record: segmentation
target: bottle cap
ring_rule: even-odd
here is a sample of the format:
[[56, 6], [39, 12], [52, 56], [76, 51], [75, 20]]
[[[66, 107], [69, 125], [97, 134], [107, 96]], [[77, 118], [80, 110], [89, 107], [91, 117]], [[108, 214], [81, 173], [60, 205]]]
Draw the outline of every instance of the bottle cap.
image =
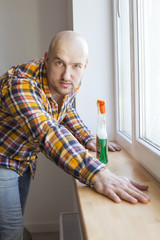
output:
[[99, 106], [100, 112], [101, 114], [105, 114], [106, 111], [105, 102], [104, 100], [97, 100], [97, 105]]

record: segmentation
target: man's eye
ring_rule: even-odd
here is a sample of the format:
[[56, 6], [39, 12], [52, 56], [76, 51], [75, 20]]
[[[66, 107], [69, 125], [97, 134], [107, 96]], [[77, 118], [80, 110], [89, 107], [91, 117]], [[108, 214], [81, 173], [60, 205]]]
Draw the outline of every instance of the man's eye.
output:
[[80, 65], [76, 64], [73, 66], [76, 68], [80, 68]]
[[63, 65], [64, 64], [60, 61], [58, 61], [55, 63], [59, 66]]

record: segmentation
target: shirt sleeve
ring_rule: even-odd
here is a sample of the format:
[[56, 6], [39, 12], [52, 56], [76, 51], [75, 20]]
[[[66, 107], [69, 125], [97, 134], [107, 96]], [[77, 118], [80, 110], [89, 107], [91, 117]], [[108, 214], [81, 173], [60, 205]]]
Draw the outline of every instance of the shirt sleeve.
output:
[[46, 105], [47, 98], [45, 96], [44, 92], [39, 88], [37, 84], [29, 79], [9, 79], [5, 84], [2, 90], [2, 94], [3, 102], [9, 114], [13, 116], [23, 129], [28, 137], [29, 141], [37, 145], [43, 153], [65, 171], [89, 186], [93, 178], [99, 171], [105, 167], [100, 161], [90, 155], [89, 153], [67, 129], [62, 125], [58, 124], [56, 120], [47, 112]]
[[68, 110], [64, 119], [63, 118], [63, 123], [65, 127], [69, 129], [69, 130], [76, 138], [79, 142], [85, 146], [86, 146], [87, 142], [95, 138], [90, 132], [84, 123], [81, 119], [79, 115], [74, 107], [70, 106], [68, 109]]

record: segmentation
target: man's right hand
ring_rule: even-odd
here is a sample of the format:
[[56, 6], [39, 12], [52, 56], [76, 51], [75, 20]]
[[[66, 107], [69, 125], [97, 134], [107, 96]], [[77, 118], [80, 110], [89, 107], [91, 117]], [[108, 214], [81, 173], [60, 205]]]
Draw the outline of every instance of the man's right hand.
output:
[[148, 189], [148, 186], [142, 184], [135, 181], [135, 180], [125, 177], [121, 177], [117, 176], [111, 172], [106, 168], [102, 170], [94, 177], [94, 178], [92, 182], [96, 191], [101, 194], [106, 196], [114, 201], [118, 203], [122, 200], [124, 200], [133, 204], [136, 204], [138, 201], [144, 203], [148, 203], [150, 199], [149, 196], [142, 192], [143, 191]]

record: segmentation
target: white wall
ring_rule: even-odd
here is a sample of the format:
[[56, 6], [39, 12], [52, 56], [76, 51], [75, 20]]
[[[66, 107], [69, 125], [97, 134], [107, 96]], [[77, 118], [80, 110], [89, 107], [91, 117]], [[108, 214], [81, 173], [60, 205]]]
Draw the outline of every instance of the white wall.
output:
[[4, 72], [8, 67], [20, 62], [30, 60], [36, 57], [41, 57], [47, 49], [51, 39], [54, 34], [62, 30], [70, 28], [71, 21], [71, 17], [68, 16], [68, 7], [67, 3], [70, 3], [70, 0], [30, 0], [14, 0], [14, 2], [10, 0], [1, 0], [0, 3], [0, 73]]
[[[0, 74], [3, 74], [10, 66], [39, 57], [43, 56], [44, 52], [48, 50], [49, 43], [53, 35], [58, 32], [67, 29], [72, 29], [71, 1], [67, 0], [13, 0], [1, 0], [0, 3]], [[59, 211], [72, 211], [72, 178], [57, 167], [50, 161], [42, 155], [39, 156], [35, 178], [32, 182], [28, 199], [24, 218], [25, 224], [32, 231], [51, 231], [58, 230]]]
[[108, 137], [111, 141], [115, 139], [115, 126], [114, 105], [113, 80], [114, 76], [113, 71], [113, 37], [112, 14], [112, 0], [73, 0], [73, 26], [74, 30], [78, 32], [84, 36], [88, 43], [89, 47], [89, 63], [85, 73], [81, 88], [77, 96], [77, 108], [82, 118], [89, 127], [94, 135], [96, 131], [96, 122], [97, 116], [96, 99], [102, 99], [106, 100], [107, 125]]
[[[112, 17], [112, 0], [73, 0], [73, 11], [74, 29], [85, 37], [88, 42], [90, 51], [89, 58], [89, 63], [84, 77], [83, 84], [77, 99], [77, 107], [80, 114], [91, 130], [95, 135], [96, 123], [96, 102], [97, 98], [102, 98], [106, 100], [107, 104], [107, 124], [109, 138], [114, 140], [114, 117], [113, 84], [113, 73]], [[52, 37], [57, 32], [66, 29], [72, 29], [72, 11], [71, 0], [14, 0], [14, 4], [12, 0], [0, 0], [0, 75], [12, 65], [26, 61], [34, 58], [41, 57], [46, 50]], [[51, 231], [58, 230], [58, 225], [59, 215], [61, 211], [70, 211], [74, 210], [72, 178], [57, 167], [49, 160], [42, 155], [39, 156], [35, 178], [32, 182], [28, 199], [24, 218], [26, 226], [32, 231]], [[90, 90], [88, 95], [88, 88]]]

